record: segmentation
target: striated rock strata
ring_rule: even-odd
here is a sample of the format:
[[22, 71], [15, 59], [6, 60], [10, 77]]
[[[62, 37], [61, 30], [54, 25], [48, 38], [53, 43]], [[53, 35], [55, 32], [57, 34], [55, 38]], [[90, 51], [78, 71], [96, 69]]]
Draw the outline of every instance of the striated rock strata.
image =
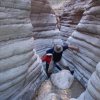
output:
[[66, 3], [64, 5], [64, 9], [63, 13], [61, 17], [61, 28], [60, 32], [61, 30], [61, 35], [62, 39], [67, 40], [67, 39], [72, 33], [76, 28], [77, 25], [81, 19], [83, 15], [84, 11], [86, 8], [86, 3], [87, 5], [89, 1], [87, 0], [70, 0], [66, 1]]
[[36, 90], [40, 85], [41, 83], [45, 78], [45, 74], [38, 55], [36, 53], [34, 49], [34, 41], [32, 37], [30, 40], [30, 36], [32, 36], [33, 32], [32, 33], [33, 28], [29, 16], [30, 18], [31, 4], [31, 0], [0, 0], [0, 100], [31, 100]]
[[54, 39], [58, 37], [60, 33], [58, 29], [57, 30], [56, 22], [57, 24], [56, 18], [53, 11], [50, 6], [49, 2], [46, 0], [39, 0], [35, 1], [37, 0], [32, 0], [32, 4], [31, 19], [33, 27], [33, 34], [34, 32], [33, 37], [34, 35], [36, 49], [39, 55], [40, 53], [40, 55], [43, 54], [46, 50], [46, 49], [51, 47], [52, 45], [53, 38]]
[[76, 99], [73, 98], [69, 100], [100, 100], [100, 90], [99, 92], [100, 88], [100, 83], [99, 85], [100, 81], [100, 62], [99, 62], [96, 67], [96, 70], [92, 75], [88, 82], [88, 84], [85, 92], [84, 92]]
[[65, 54], [63, 55], [66, 60], [68, 64], [69, 67], [70, 65], [70, 68], [74, 68], [75, 70], [75, 75], [80, 82], [85, 86], [87, 85], [88, 80], [91, 76], [91, 74], [95, 71], [96, 67], [95, 69], [96, 64], [100, 61], [100, 33], [99, 35], [100, 31], [100, 1], [91, 0], [91, 1], [88, 5], [86, 11], [84, 13], [82, 18], [77, 26], [76, 30], [74, 31], [70, 37], [69, 37], [67, 42], [71, 44], [73, 44], [77, 46], [79, 46], [80, 50], [80, 51], [81, 52], [77, 53], [70, 51], [65, 52]]

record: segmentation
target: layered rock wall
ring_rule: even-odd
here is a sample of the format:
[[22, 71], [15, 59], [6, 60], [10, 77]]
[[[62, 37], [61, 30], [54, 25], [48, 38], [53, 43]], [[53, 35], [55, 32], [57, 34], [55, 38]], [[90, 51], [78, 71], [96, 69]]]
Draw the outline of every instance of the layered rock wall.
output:
[[53, 39], [57, 38], [58, 37], [60, 32], [59, 31], [57, 28], [56, 23], [57, 23], [55, 14], [54, 13], [50, 6], [49, 2], [46, 0], [39, 0], [35, 1], [37, 0], [32, 0], [32, 7], [31, 16], [31, 20], [32, 22], [34, 35], [32, 36], [34, 36], [36, 49], [39, 54], [41, 53], [41, 54], [46, 51], [46, 49], [51, 47]]
[[85, 86], [87, 85], [88, 80], [93, 72], [94, 72], [96, 68], [95, 69], [96, 64], [100, 61], [100, 33], [99, 35], [100, 31], [100, 1], [90, 0], [91, 1], [88, 5], [86, 11], [84, 13], [82, 18], [77, 26], [76, 30], [71, 34], [73, 35], [69, 37], [67, 42], [71, 44], [73, 44], [77, 46], [79, 46], [80, 50], [80, 52], [78, 53], [73, 52], [69, 51], [65, 52], [64, 57], [65, 58], [67, 62], [69, 67], [71, 68], [75, 68], [75, 75], [81, 83]]
[[45, 73], [41, 64], [40, 58], [39, 57], [36, 53], [34, 49], [34, 40], [33, 38], [29, 38], [32, 36], [33, 32], [32, 33], [33, 28], [30, 20], [31, 2], [31, 0], [0, 0], [0, 100], [31, 100], [36, 90], [40, 85], [41, 83], [45, 78]]
[[14, 39], [22, 37], [26, 37], [32, 35], [32, 29], [33, 29], [31, 24], [30, 22], [29, 15], [30, 17], [31, 2], [30, 0], [26, 0], [24, 1], [20, 0], [14, 1], [16, 0], [7, 0], [9, 1], [4, 0], [0, 0], [0, 41]]
[[76, 28], [77, 25], [81, 19], [86, 8], [86, 3], [87, 5], [89, 1], [87, 0], [70, 0], [66, 1], [66, 3], [64, 5], [64, 10], [62, 15], [61, 16], [61, 27], [60, 32], [61, 30], [61, 36], [63, 40], [67, 40], [67, 39], [72, 33]]
[[100, 83], [99, 85], [100, 81], [100, 62], [99, 62], [96, 67], [96, 70], [92, 75], [88, 82], [88, 84], [85, 92], [84, 92], [76, 99], [69, 99], [72, 100], [100, 100], [100, 90], [99, 92], [100, 88]]

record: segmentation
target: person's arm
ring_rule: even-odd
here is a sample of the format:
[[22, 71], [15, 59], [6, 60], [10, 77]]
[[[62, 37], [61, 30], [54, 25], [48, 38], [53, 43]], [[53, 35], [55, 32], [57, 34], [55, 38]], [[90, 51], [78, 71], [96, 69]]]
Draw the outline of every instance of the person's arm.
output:
[[68, 45], [68, 48], [72, 50], [76, 50], [75, 51], [79, 52], [79, 48], [73, 45]]

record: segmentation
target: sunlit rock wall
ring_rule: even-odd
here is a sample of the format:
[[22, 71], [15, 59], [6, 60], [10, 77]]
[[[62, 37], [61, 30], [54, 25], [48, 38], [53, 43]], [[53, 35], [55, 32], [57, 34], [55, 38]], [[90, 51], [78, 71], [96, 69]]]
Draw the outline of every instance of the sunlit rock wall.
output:
[[31, 100], [31, 99], [34, 94], [36, 90], [40, 85], [41, 83], [45, 78], [45, 74], [38, 55], [36, 53], [34, 49], [33, 51], [34, 45], [34, 41], [31, 37], [33, 33], [32, 31], [33, 29], [31, 22], [29, 17], [30, 17], [31, 4], [31, 0], [0, 0], [0, 100]]
[[62, 39], [67, 40], [67, 39], [72, 33], [76, 28], [76, 26], [79, 22], [83, 15], [84, 11], [86, 8], [86, 4], [88, 4], [89, 0], [67, 0], [65, 4], [64, 5], [64, 9], [63, 13], [61, 17], [61, 31], [60, 29], [61, 33]]
[[41, 53], [45, 52], [46, 49], [51, 47], [53, 39], [58, 37], [59, 35], [59, 30], [57, 29], [56, 22], [57, 24], [56, 18], [52, 9], [51, 8], [49, 3], [48, 0], [32, 0], [32, 4], [31, 19], [33, 27], [33, 31], [34, 35], [32, 36], [34, 36], [36, 49], [39, 54], [43, 54]]
[[75, 68], [75, 75], [81, 83], [85, 86], [87, 85], [88, 80], [91, 76], [91, 74], [95, 71], [95, 67], [96, 65], [100, 60], [100, 33], [99, 35], [100, 31], [100, 1], [98, 0], [91, 0], [91, 1], [88, 5], [86, 11], [85, 11], [81, 20], [77, 26], [76, 31], [73, 32], [71, 37], [69, 37], [67, 42], [71, 44], [73, 44], [79, 47], [81, 52], [77, 53], [70, 51], [65, 52], [64, 57], [65, 58], [67, 62], [69, 67], [71, 68]]

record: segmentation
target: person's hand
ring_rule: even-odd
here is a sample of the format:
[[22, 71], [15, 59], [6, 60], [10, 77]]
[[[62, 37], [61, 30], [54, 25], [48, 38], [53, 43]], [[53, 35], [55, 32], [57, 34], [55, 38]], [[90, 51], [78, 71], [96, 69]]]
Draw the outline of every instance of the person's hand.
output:
[[68, 48], [74, 51], [79, 52], [79, 47], [72, 45], [68, 45]]

